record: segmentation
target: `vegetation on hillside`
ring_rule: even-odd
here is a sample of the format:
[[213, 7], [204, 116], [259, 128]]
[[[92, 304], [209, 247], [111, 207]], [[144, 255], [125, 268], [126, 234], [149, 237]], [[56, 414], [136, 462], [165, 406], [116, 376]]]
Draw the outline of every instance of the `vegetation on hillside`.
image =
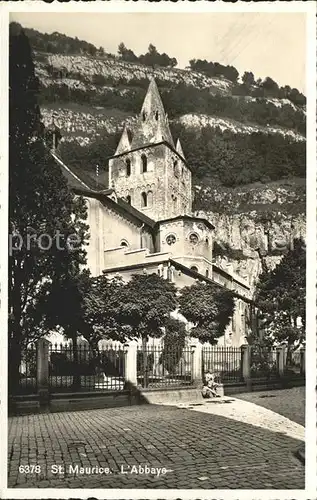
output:
[[[259, 98], [249, 101], [239, 97], [214, 95], [207, 89], [197, 89], [182, 83], [166, 89], [166, 83], [161, 86], [157, 81], [165, 109], [171, 119], [188, 113], [203, 114], [235, 120], [249, 125], [253, 123], [263, 126], [277, 126], [292, 129], [301, 134], [305, 135], [306, 128], [303, 112], [294, 108], [290, 105], [284, 105], [280, 108], [263, 98]], [[56, 83], [41, 89], [40, 101], [42, 105], [54, 102], [72, 102], [107, 108], [114, 108], [134, 114], [139, 114], [145, 94], [145, 89], [148, 85], [148, 80], [124, 81], [117, 82], [112, 78], [96, 75], [91, 83], [95, 85], [111, 85], [111, 88], [98, 89], [88, 85], [84, 88], [72, 88], [67, 85], [67, 79], [60, 84]]]
[[[158, 66], [163, 67], [173, 67], [177, 66], [177, 59], [164, 53], [160, 53], [152, 43], [149, 44], [147, 52], [138, 56], [122, 42], [118, 45], [118, 56], [106, 52], [102, 46], [98, 48], [91, 43], [56, 32], [49, 34], [40, 32], [34, 29], [24, 28], [24, 32], [29, 38], [32, 48], [37, 51], [58, 54], [81, 54], [96, 57], [118, 58], [123, 61], [140, 64], [152, 67]], [[225, 78], [236, 84], [233, 91], [233, 95], [240, 95], [258, 97], [263, 97], [284, 98], [288, 99], [296, 105], [306, 105], [306, 97], [296, 89], [289, 86], [280, 87], [272, 78], [268, 76], [264, 80], [256, 79], [252, 71], [245, 71], [243, 75], [239, 75], [238, 69], [231, 65], [224, 65], [218, 62], [196, 59], [189, 60], [189, 69], [199, 72], [211, 77]], [[240, 77], [242, 83], [237, 83]]]
[[153, 44], [149, 44], [147, 53], [140, 55], [139, 57], [135, 55], [133, 51], [125, 46], [124, 43], [120, 43], [118, 49], [118, 53], [121, 60], [129, 62], [137, 62], [144, 65], [149, 66], [174, 67], [178, 65], [176, 58], [170, 57], [165, 53], [159, 53], [157, 49]]
[[[249, 135], [235, 134], [229, 131], [222, 131], [218, 128], [207, 127], [201, 130], [192, 130], [180, 125], [175, 125], [172, 129], [174, 138], [180, 137], [186, 159], [193, 169], [194, 183], [201, 183], [211, 179], [221, 185], [233, 187], [259, 181], [263, 183], [280, 179], [285, 179], [293, 177], [305, 177], [305, 142], [294, 142], [289, 138], [274, 134], [255, 133]], [[87, 146], [81, 146], [74, 142], [61, 144], [61, 156], [66, 163], [78, 169], [95, 171], [96, 165], [103, 165], [106, 157], [113, 156], [120, 136], [116, 133], [103, 136]]]
[[[280, 87], [271, 77], [266, 77], [264, 80], [260, 79], [255, 80], [255, 77], [253, 73], [249, 71], [245, 71], [241, 78], [242, 83], [235, 86], [233, 92], [234, 95], [241, 95], [259, 97], [285, 98], [297, 105], [306, 105], [306, 97], [296, 89], [289, 86]], [[225, 66], [217, 62], [209, 62], [205, 60], [194, 59], [189, 61], [191, 69], [205, 74], [212, 77], [213, 76], [217, 77], [222, 76], [233, 82], [237, 82], [239, 75], [239, 73], [235, 67], [231, 66]]]

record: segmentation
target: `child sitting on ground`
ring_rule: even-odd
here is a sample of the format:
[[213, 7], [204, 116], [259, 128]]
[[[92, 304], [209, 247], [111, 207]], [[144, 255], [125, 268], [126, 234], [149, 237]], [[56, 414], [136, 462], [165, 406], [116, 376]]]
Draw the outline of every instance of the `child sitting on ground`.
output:
[[202, 395], [204, 398], [219, 397], [221, 396], [217, 393], [217, 389], [219, 386], [219, 384], [215, 382], [216, 374], [208, 372], [205, 375], [205, 379], [204, 384], [202, 390]]

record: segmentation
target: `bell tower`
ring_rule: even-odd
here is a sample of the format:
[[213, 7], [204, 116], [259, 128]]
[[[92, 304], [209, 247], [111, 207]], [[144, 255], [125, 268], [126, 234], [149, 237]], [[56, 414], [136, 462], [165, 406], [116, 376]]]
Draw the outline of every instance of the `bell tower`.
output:
[[141, 110], [134, 126], [130, 130], [125, 126], [114, 156], [109, 161], [109, 177], [110, 187], [114, 188], [119, 196], [125, 199], [134, 207], [155, 220], [160, 220], [191, 213], [191, 171], [186, 162], [180, 141], [175, 144], [170, 129], [168, 120], [155, 80], [151, 79]]

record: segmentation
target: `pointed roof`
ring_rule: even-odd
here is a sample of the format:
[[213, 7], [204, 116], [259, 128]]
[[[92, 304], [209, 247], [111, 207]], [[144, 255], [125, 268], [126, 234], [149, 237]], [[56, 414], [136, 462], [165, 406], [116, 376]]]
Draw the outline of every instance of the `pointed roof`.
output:
[[179, 137], [177, 140], [176, 146], [176, 150], [179, 154], [181, 157], [185, 159], [185, 157], [181, 143]]
[[131, 148], [131, 144], [127, 128], [126, 124], [125, 123], [124, 128], [121, 137], [116, 150], [115, 153], [115, 155], [123, 153], [129, 151]]
[[133, 133], [133, 137], [131, 145], [132, 150], [134, 148], [140, 147], [146, 144], [153, 143], [164, 140], [171, 144], [174, 148], [174, 142], [172, 137], [164, 107], [154, 78], [151, 78], [147, 92], [136, 124]]

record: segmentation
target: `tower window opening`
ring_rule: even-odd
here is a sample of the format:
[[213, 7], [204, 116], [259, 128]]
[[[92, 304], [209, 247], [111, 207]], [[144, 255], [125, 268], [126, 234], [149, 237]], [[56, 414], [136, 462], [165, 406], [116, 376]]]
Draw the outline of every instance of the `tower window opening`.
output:
[[159, 114], [157, 110], [155, 113], [155, 118], [157, 122], [158, 120]]
[[176, 160], [174, 160], [173, 165], [174, 174], [177, 178], [179, 176], [178, 165], [178, 161]]
[[195, 266], [191, 266], [191, 268], [190, 269], [195, 272], [198, 272], [198, 268]]
[[146, 113], [147, 112], [143, 111], [142, 116], [143, 121], [147, 120], [146, 119]]
[[209, 270], [207, 269], [205, 273], [205, 274], [208, 279], [209, 275]]
[[210, 238], [206, 237], [205, 242], [208, 247], [209, 244], [209, 239]]
[[141, 195], [141, 206], [142, 208], [147, 207], [147, 194], [144, 192], [142, 192]]
[[148, 172], [147, 171], [147, 158], [145, 154], [142, 154], [141, 158], [142, 162], [142, 173]]
[[126, 159], [126, 175], [129, 176], [131, 175], [131, 161], [128, 157], [128, 159]]
[[130, 204], [131, 204], [131, 197], [132, 196], [128, 195], [126, 197], [126, 202]]
[[120, 244], [121, 247], [129, 247], [129, 245], [127, 241], [126, 240], [122, 240]]

